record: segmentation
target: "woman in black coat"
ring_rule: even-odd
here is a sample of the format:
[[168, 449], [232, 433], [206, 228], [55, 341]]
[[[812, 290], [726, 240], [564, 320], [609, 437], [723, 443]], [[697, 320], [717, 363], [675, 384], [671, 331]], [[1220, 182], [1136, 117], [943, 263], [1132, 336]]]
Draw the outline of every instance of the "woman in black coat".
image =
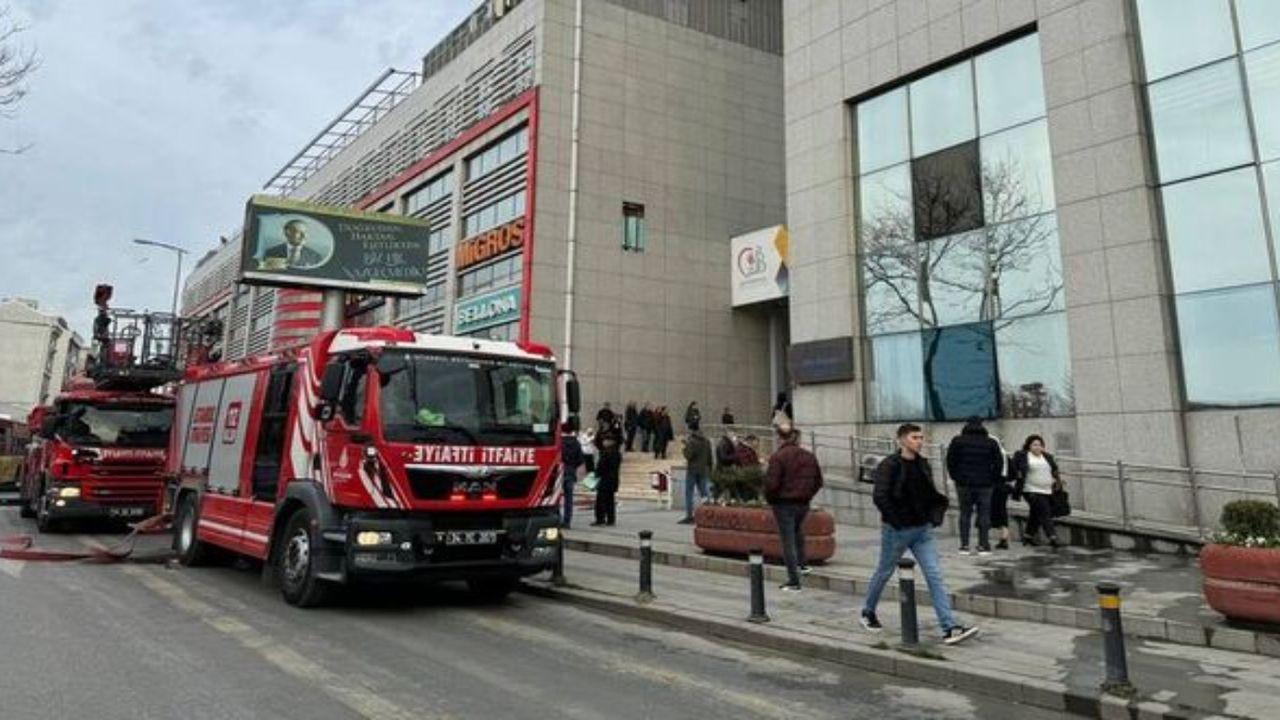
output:
[[1014, 455], [1010, 463], [1010, 474], [1014, 484], [1013, 499], [1026, 499], [1029, 506], [1029, 517], [1022, 539], [1024, 545], [1038, 545], [1037, 534], [1042, 527], [1051, 546], [1055, 547], [1059, 545], [1054, 525], [1051, 500], [1053, 492], [1062, 487], [1059, 469], [1054, 457], [1046, 451], [1043, 438], [1038, 435], [1029, 435], [1024, 443], [1023, 448]]

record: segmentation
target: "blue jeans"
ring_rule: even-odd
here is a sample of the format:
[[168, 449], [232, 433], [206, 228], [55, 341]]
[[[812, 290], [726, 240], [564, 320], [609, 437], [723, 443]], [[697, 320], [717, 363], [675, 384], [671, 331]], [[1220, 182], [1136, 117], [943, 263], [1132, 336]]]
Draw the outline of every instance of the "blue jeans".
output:
[[989, 531], [991, 524], [991, 514], [993, 491], [992, 487], [978, 488], [973, 488], [965, 486], [957, 486], [957, 493], [960, 506], [959, 523], [960, 543], [962, 547], [969, 547], [972, 520], [976, 510], [976, 523], [978, 530], [978, 547], [989, 549]]
[[573, 507], [573, 493], [577, 478], [576, 472], [576, 468], [571, 468], [565, 467], [562, 474], [562, 492], [563, 496], [562, 527], [570, 527], [571, 523]]
[[694, 510], [694, 491], [696, 486], [697, 491], [700, 498], [705, 501], [709, 495], [708, 488], [708, 478], [705, 473], [688, 471], [686, 474], [684, 491], [686, 510], [686, 518], [692, 518]]
[[806, 564], [805, 553], [805, 542], [802, 526], [810, 507], [806, 504], [794, 503], [780, 503], [771, 505], [780, 534], [780, 541], [784, 562], [788, 575], [788, 584], [799, 587], [801, 583], [801, 568]]
[[953, 615], [931, 527], [927, 525], [897, 529], [885, 523], [882, 527], [880, 556], [877, 568], [871, 580], [864, 607], [866, 611], [874, 612], [885, 586], [895, 571], [897, 562], [909, 549], [924, 574], [939, 625], [944, 633], [958, 624]]

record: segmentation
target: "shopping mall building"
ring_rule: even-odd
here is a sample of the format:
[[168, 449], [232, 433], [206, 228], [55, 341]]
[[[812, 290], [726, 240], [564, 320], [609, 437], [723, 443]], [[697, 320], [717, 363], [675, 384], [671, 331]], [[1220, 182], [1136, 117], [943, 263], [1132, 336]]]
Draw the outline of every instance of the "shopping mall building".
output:
[[[353, 304], [352, 320], [389, 319], [433, 331], [536, 339], [551, 344], [584, 378], [589, 399], [732, 405], [744, 419], [760, 421], [774, 389], [791, 388], [799, 422], [830, 436], [884, 436], [902, 421], [921, 421], [942, 441], [968, 416], [985, 417], [1011, 450], [1036, 431], [1060, 454], [1100, 460], [1271, 472], [1280, 467], [1280, 294], [1280, 3], [1267, 0], [667, 0], [583, 0], [580, 24], [572, 0], [524, 0], [498, 17], [488, 4], [426, 56], [421, 82], [406, 90], [379, 84], [273, 180], [270, 187], [292, 197], [421, 215], [433, 221], [432, 283], [423, 299]], [[264, 348], [314, 331], [315, 298], [244, 289], [227, 337]], [[201, 268], [210, 276], [235, 249], [231, 242]], [[1186, 494], [1151, 492], [1156, 503], [1185, 503]]]
[[[475, 12], [426, 55], [418, 73], [388, 71], [268, 182], [267, 191], [301, 200], [418, 216], [431, 221], [427, 294], [414, 298], [350, 297], [348, 323], [396, 322], [429, 332], [531, 340], [547, 344], [580, 375], [588, 403], [642, 401], [669, 404], [677, 417], [691, 399], [716, 410], [732, 405], [743, 419], [765, 420], [774, 390], [785, 387], [786, 311], [775, 297], [735, 310], [730, 303], [730, 239], [747, 232], [782, 225], [785, 214], [782, 91], [782, 5], [779, 0], [583, 0], [496, 0], [479, 3]], [[184, 310], [226, 320], [221, 352], [228, 358], [295, 344], [315, 333], [321, 305], [317, 293], [236, 285], [241, 243], [230, 240], [207, 255], [187, 282]]]

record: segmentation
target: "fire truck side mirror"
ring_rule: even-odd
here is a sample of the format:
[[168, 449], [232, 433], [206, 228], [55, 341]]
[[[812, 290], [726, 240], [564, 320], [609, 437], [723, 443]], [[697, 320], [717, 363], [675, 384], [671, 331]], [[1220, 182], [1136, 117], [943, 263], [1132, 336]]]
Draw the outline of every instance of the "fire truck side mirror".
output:
[[44, 417], [41, 422], [39, 434], [42, 438], [49, 439], [53, 437], [56, 433], [58, 422], [58, 416], [49, 415]]
[[333, 418], [341, 391], [346, 369], [345, 365], [339, 361], [326, 366], [321, 382], [319, 393], [318, 402], [314, 412], [317, 419], [323, 422]]

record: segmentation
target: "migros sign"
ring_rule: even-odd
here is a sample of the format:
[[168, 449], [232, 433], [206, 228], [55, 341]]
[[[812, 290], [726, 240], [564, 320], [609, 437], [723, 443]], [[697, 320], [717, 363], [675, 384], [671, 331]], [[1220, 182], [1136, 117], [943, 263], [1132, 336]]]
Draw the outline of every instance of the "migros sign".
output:
[[525, 216], [520, 216], [508, 223], [461, 242], [457, 249], [455, 266], [459, 271], [522, 247], [524, 238]]

